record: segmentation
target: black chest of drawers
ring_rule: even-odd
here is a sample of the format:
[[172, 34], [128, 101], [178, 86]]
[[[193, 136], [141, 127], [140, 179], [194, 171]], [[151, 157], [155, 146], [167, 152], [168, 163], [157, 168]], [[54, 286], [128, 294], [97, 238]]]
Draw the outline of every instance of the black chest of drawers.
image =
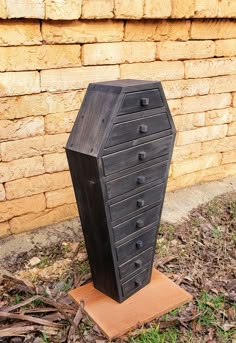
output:
[[121, 302], [146, 285], [150, 280], [157, 235], [175, 136], [175, 129], [162, 87], [160, 82], [154, 82], [135, 80], [119, 80], [90, 84], [66, 146], [66, 152], [79, 211], [94, 284], [96, 288], [117, 301]]

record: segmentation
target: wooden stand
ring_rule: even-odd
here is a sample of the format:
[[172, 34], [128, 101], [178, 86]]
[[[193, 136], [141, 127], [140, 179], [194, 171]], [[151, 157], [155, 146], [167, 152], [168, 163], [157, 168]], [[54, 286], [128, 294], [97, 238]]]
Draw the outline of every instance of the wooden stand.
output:
[[153, 268], [151, 283], [146, 286], [122, 303], [121, 304], [115, 301], [94, 288], [92, 282], [69, 292], [69, 294], [78, 305], [83, 299], [84, 303], [84, 309], [88, 316], [96, 323], [103, 333], [109, 340], [120, 336], [142, 324], [146, 323], [192, 300], [192, 296], [174, 283], [164, 275]]

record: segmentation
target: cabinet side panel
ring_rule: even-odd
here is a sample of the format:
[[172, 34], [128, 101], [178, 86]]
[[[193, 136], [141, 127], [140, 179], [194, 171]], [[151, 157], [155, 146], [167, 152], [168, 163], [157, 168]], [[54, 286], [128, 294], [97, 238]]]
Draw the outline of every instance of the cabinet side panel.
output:
[[82, 227], [90, 264], [94, 285], [99, 290], [105, 293], [114, 299], [118, 301], [118, 294], [111, 248], [104, 205], [104, 199], [103, 199], [96, 158], [72, 151], [68, 150], [66, 152], [71, 174], [75, 194], [79, 210]]

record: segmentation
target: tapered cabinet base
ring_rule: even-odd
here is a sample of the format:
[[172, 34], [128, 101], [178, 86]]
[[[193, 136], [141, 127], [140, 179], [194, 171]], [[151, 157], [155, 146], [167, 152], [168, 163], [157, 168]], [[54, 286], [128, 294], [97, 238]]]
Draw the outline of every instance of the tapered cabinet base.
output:
[[96, 323], [103, 333], [109, 340], [120, 336], [135, 328], [140, 325], [148, 322], [163, 315], [172, 310], [192, 300], [192, 296], [187, 292], [174, 283], [163, 274], [154, 269], [153, 269], [151, 281], [149, 284], [133, 295], [121, 304], [102, 293], [93, 287], [93, 283], [87, 284], [71, 291], [69, 293], [73, 300], [79, 304], [83, 299], [84, 303], [84, 309], [88, 316]]

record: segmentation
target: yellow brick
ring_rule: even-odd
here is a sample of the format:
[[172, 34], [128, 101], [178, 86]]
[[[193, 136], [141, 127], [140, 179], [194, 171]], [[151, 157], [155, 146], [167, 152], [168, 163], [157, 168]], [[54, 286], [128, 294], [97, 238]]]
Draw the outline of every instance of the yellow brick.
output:
[[210, 93], [220, 93], [236, 91], [236, 75], [226, 75], [228, 76], [223, 76], [212, 78], [211, 81]]
[[199, 18], [213, 18], [217, 17], [218, 7], [218, 0], [213, 0], [209, 1], [203, 0], [195, 0], [195, 10], [194, 17]]
[[215, 43], [215, 48], [216, 46], [215, 52], [215, 56], [220, 57], [225, 57], [230, 56], [228, 57], [235, 56], [236, 54], [236, 39], [228, 39], [224, 40], [216, 40]]
[[200, 20], [194, 21], [192, 22], [191, 31], [191, 39], [221, 39], [236, 38], [236, 27], [235, 22], [227, 20], [218, 19], [218, 20], [213, 19], [211, 20]]
[[127, 21], [125, 28], [125, 40], [130, 41], [159, 41], [172, 40], [185, 41], [189, 39], [190, 21], [184, 20], [178, 21], [180, 20], [173, 20], [169, 21], [165, 20], [151, 20], [147, 21], [144, 20], [140, 21]]
[[25, 0], [21, 0], [17, 1], [13, 0], [6, 0], [8, 16], [8, 18], [34, 18], [43, 19], [44, 17], [44, 1], [42, 0], [30, 0], [32, 1]]
[[42, 212], [35, 214], [27, 214], [22, 216], [16, 217], [10, 220], [10, 226], [12, 233], [19, 233], [25, 231], [27, 231], [44, 226], [50, 225], [54, 223], [58, 223], [62, 221], [74, 218], [78, 216], [78, 212], [76, 204], [67, 204], [51, 209], [47, 209]]
[[224, 18], [228, 17], [231, 18], [235, 18], [236, 16], [236, 4], [235, 0], [221, 0], [219, 1], [218, 16]]
[[0, 71], [21, 71], [25, 70], [46, 69], [64, 67], [75, 67], [81, 65], [80, 56], [80, 45], [40, 45], [42, 46], [8, 47], [1, 47], [0, 50], [1, 59], [0, 62]]
[[193, 120], [193, 125], [196, 127], [200, 127], [205, 126], [205, 113], [203, 112], [197, 112], [199, 113], [194, 113]]
[[158, 61], [156, 62], [144, 63], [124, 64], [120, 66], [121, 78], [136, 78], [154, 80], [171, 80], [180, 79], [184, 77], [184, 70], [182, 62], [170, 62]]
[[39, 21], [35, 21], [31, 20], [30, 21], [16, 20], [5, 20], [0, 22], [0, 46], [4, 46], [13, 45], [13, 46], [20, 45], [36, 45], [42, 43], [42, 39], [40, 29], [40, 25]]
[[206, 126], [212, 125], [223, 124], [228, 123], [232, 121], [232, 115], [229, 107], [225, 109], [214, 110], [206, 112]]
[[47, 208], [52, 208], [60, 206], [66, 204], [71, 204], [76, 202], [75, 197], [73, 187], [67, 187], [67, 188], [56, 190], [51, 192], [47, 192], [45, 193], [47, 204]]
[[58, 0], [54, 1], [50, 0], [45, 0], [45, 5], [46, 19], [60, 19], [69, 20], [76, 19], [80, 18], [81, 12], [81, 6], [82, 0]]
[[[228, 136], [236, 136], [236, 127], [236, 122], [232, 122], [234, 123], [230, 123], [228, 126], [228, 132], [227, 134]], [[236, 137], [235, 137], [235, 141], [236, 139]]]
[[218, 59], [196, 60], [188, 61], [184, 62], [185, 66], [185, 77], [188, 78], [211, 77], [212, 76], [225, 75], [235, 73], [236, 67], [236, 58], [220, 58]]
[[236, 140], [234, 136], [230, 137], [225, 137], [221, 139], [213, 140], [210, 142], [203, 142], [202, 145], [202, 153], [205, 154], [212, 153], [212, 151], [217, 152], [222, 152], [234, 150], [236, 149]]
[[31, 116], [36, 116], [59, 112], [65, 112], [79, 109], [84, 95], [84, 91], [68, 91], [70, 92], [58, 93], [44, 93], [12, 97], [1, 98], [0, 107], [1, 119], [10, 119], [21, 118]]
[[172, 12], [171, 17], [176, 18], [188, 18], [193, 16], [194, 15], [195, 5], [195, 1], [193, 0], [184, 1], [182, 0], [172, 0]]
[[222, 164], [232, 163], [236, 163], [236, 150], [234, 150], [232, 151], [224, 152], [222, 155]]
[[36, 70], [31, 72], [12, 72], [0, 73], [0, 97], [9, 96], [28, 94], [35, 93], [39, 93], [40, 91], [40, 85], [39, 74]]
[[162, 60], [172, 60], [193, 59], [214, 57], [214, 53], [215, 47], [214, 43], [211, 41], [198, 41], [178, 42], [174, 42], [169, 41], [165, 42], [157, 43], [156, 58]]
[[6, 198], [5, 190], [3, 184], [0, 184], [0, 201], [4, 201]]
[[186, 80], [168, 81], [163, 81], [162, 83], [167, 99], [178, 98], [186, 97], [190, 96], [199, 95], [204, 95], [209, 93], [211, 79], [210, 78], [206, 78], [204, 79], [190, 79]]
[[87, 44], [83, 45], [82, 52], [82, 61], [83, 65], [91, 65], [114, 64], [124, 63], [143, 62], [155, 61], [155, 52], [156, 46], [154, 42], [118, 42], [120, 43]]
[[182, 114], [181, 109], [182, 103], [182, 99], [176, 99], [172, 100], [168, 100], [168, 105], [170, 109], [172, 116], [180, 114]]
[[64, 134], [52, 135], [48, 135], [19, 140], [20, 141], [15, 141], [5, 142], [1, 143], [1, 147], [2, 161], [9, 161], [17, 159], [30, 157], [44, 154], [48, 154], [57, 152], [64, 152], [64, 147], [68, 139], [69, 134], [65, 133]]
[[45, 130], [47, 134], [53, 134], [57, 133], [70, 132], [71, 130], [76, 117], [77, 117], [78, 111], [71, 111], [69, 112], [65, 112], [53, 114], [48, 114], [50, 115], [45, 116]]
[[0, 0], [0, 18], [7, 18], [7, 12], [5, 0]]
[[50, 191], [67, 187], [71, 186], [71, 182], [70, 173], [67, 171], [51, 174], [45, 174], [37, 176], [26, 178], [20, 179], [13, 181], [7, 182], [5, 183], [6, 195], [8, 200], [25, 197], [44, 192]]
[[75, 89], [86, 88], [90, 82], [103, 81], [113, 79], [118, 79], [120, 75], [119, 68], [118, 64], [115, 66], [104, 66], [88, 67], [72, 68], [58, 69], [44, 70], [40, 72], [41, 76], [41, 87], [43, 91], [71, 90]]
[[173, 165], [173, 172], [172, 177], [175, 178], [179, 176], [187, 174], [201, 170], [211, 168], [220, 165], [221, 159], [221, 154], [217, 153], [219, 154], [214, 154], [201, 156], [194, 159], [187, 160]]
[[43, 155], [44, 165], [45, 170], [47, 173], [51, 173], [67, 170], [69, 169], [67, 160], [66, 155], [65, 153], [58, 153], [54, 154]]
[[144, 5], [144, 17], [147, 18], [166, 18], [170, 16], [171, 14], [171, 0], [164, 0], [166, 1], [158, 0], [154, 0], [156, 1], [150, 0], [145, 0]]
[[9, 223], [7, 222], [2, 222], [4, 223], [0, 223], [0, 238], [6, 237], [7, 236], [11, 234], [10, 229]]
[[234, 93], [233, 94], [233, 107], [236, 107], [236, 92]]
[[196, 157], [200, 156], [201, 150], [201, 143], [194, 143], [192, 144], [191, 144], [183, 146], [176, 146], [174, 147], [173, 158], [172, 158], [175, 164], [176, 161], [181, 161], [187, 159], [192, 159]]
[[195, 129], [197, 127], [206, 125], [205, 124], [205, 114], [204, 112], [202, 113], [193, 113], [185, 115], [178, 115], [173, 117], [174, 121], [177, 131], [186, 131]]
[[122, 21], [67, 21], [56, 22], [50, 21], [45, 21], [42, 25], [42, 30], [43, 38], [47, 44], [66, 43], [87, 43], [104, 42], [121, 41], [123, 38], [123, 27], [124, 25]]
[[182, 99], [181, 100], [181, 105], [180, 109], [179, 114], [193, 113], [198, 112], [208, 111], [217, 109], [226, 108], [230, 106], [231, 100], [231, 95], [227, 93], [223, 93], [225, 94], [216, 94], [200, 96], [190, 97], [186, 97]]
[[2, 222], [10, 219], [16, 216], [19, 216], [23, 214], [30, 213], [37, 213], [43, 211], [46, 207], [46, 200], [44, 194], [38, 194], [40, 195], [36, 195], [19, 199], [10, 200], [10, 201], [1, 202], [0, 205], [0, 222]]
[[114, 16], [113, 9], [114, 11], [114, 0], [101, 0], [97, 1], [91, 0], [83, 0], [82, 5], [82, 13], [81, 18], [88, 19], [104, 19], [113, 18]]
[[[227, 130], [227, 125], [216, 125], [218, 126], [203, 127], [188, 131], [181, 132], [177, 132], [176, 143], [177, 146], [181, 145], [185, 145], [197, 142], [204, 142], [203, 144], [209, 143], [204, 141], [211, 141], [215, 139], [219, 139], [226, 136]], [[215, 151], [214, 152], [216, 151], [212, 148], [213, 149], [209, 152]]]
[[137, 19], [138, 19], [142, 18], [143, 14], [143, 0], [125, 0], [127, 1], [119, 0], [114, 0], [115, 2], [115, 6], [114, 11], [116, 19], [117, 18]]
[[29, 137], [41, 135], [45, 134], [44, 133], [44, 118], [42, 117], [27, 117], [29, 118], [25, 118], [17, 120], [11, 121], [13, 120], [1, 120], [0, 123], [0, 141], [13, 140]]
[[0, 165], [0, 182], [4, 182], [22, 178], [36, 175], [43, 174], [44, 172], [43, 158], [40, 156], [36, 156], [38, 157], [26, 158], [25, 158], [8, 162], [1, 162]]

